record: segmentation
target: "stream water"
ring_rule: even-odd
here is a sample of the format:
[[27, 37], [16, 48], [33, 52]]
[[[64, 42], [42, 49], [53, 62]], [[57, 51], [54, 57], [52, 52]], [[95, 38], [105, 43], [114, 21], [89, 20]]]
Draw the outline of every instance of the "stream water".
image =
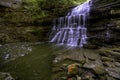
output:
[[45, 43], [9, 43], [11, 44], [2, 45], [0, 48], [0, 59], [2, 62], [2, 64], [0, 66], [0, 72], [10, 72], [10, 73], [15, 79], [16, 80], [51, 80], [52, 71], [51, 73], [52, 67], [52, 63], [55, 57], [54, 55], [63, 53], [64, 54], [70, 54], [79, 53], [77, 54], [86, 53], [90, 53], [92, 51], [93, 54], [93, 51], [91, 50], [87, 50], [80, 48], [82, 49], [77, 48], [67, 47], [53, 44]]

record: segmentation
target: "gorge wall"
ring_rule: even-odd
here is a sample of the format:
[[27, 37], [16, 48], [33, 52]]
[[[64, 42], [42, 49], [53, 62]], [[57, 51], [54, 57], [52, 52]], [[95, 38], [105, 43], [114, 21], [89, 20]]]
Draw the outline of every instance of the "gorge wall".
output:
[[119, 38], [120, 32], [120, 1], [118, 0], [93, 0], [93, 5], [92, 5], [89, 19], [88, 30], [88, 37], [89, 37], [88, 41], [93, 44], [101, 46], [116, 45], [120, 45], [120, 36]]
[[48, 37], [49, 35], [50, 29], [52, 25], [51, 23], [53, 19], [64, 15], [73, 7], [77, 5], [82, 3], [83, 2], [87, 0], [80, 0], [82, 1], [76, 0], [48, 0], [50, 1], [46, 0], [0, 0], [0, 45], [1, 43], [16, 42], [29, 42], [44, 41], [48, 41]]
[[[54, 18], [59, 18], [57, 17], [65, 16], [69, 11], [71, 9], [79, 4], [87, 0], [84, 0], [61, 0], [62, 1], [56, 0], [50, 0], [49, 2], [46, 0], [40, 0], [38, 3], [38, 0], [10, 0], [12, 1], [6, 0], [1, 0], [0, 3], [0, 43], [14, 42], [18, 42], [27, 41], [25, 42], [33, 41], [37, 41], [48, 40], [48, 35], [52, 24], [51, 23]], [[89, 20], [89, 24], [87, 24], [88, 32], [88, 44], [93, 44], [102, 46], [102, 45], [106, 46], [105, 45], [113, 44], [118, 45], [120, 44], [119, 39], [120, 41], [119, 34], [120, 36], [119, 30], [120, 32], [120, 4], [119, 6], [120, 2], [119, 0], [92, 0], [93, 2], [92, 8], [90, 14]]]
[[[39, 10], [37, 5], [35, 5], [35, 2], [27, 2], [20, 0], [1, 0], [0, 3], [0, 44], [2, 44], [12, 42], [28, 42], [32, 41], [30, 42], [38, 41], [43, 39], [43, 36], [45, 36], [45, 27], [43, 30], [43, 26], [35, 25], [34, 24], [35, 19], [36, 15], [34, 17], [34, 14], [38, 11], [34, 11], [37, 10]], [[37, 9], [33, 10], [35, 8]]]

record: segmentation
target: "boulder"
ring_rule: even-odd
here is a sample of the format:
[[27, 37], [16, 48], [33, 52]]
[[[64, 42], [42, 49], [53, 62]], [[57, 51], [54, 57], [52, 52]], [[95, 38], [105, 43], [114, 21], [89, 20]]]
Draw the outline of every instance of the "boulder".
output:
[[89, 52], [91, 53], [84, 53], [85, 58], [91, 60], [95, 61], [96, 60], [100, 60], [100, 55], [97, 53]]
[[102, 74], [106, 73], [105, 70], [104, 66], [103, 66], [102, 62], [98, 61], [89, 61], [82, 66], [85, 68], [91, 69], [97, 74]]
[[115, 66], [120, 67], [120, 62], [115, 62]]
[[108, 62], [104, 62], [104, 64], [107, 68], [108, 67], [114, 68], [115, 67], [115, 63], [114, 62], [110, 62], [106, 61]]
[[78, 62], [83, 63], [85, 62], [85, 59], [82, 53], [72, 53], [70, 54], [66, 54], [56, 55], [58, 56], [54, 59], [53, 63], [58, 63], [67, 59]]

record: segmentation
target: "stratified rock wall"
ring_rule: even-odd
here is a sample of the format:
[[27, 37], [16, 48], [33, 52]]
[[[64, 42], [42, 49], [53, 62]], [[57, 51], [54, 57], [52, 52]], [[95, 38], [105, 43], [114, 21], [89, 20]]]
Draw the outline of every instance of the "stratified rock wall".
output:
[[87, 0], [48, 0], [50, 1], [46, 0], [0, 0], [0, 43], [14, 42], [19, 41], [17, 42], [26, 41], [24, 42], [33, 41], [39, 41], [44, 40], [44, 41], [48, 40], [49, 33], [52, 27], [52, 20], [55, 18], [60, 17], [66, 15], [66, 13], [74, 7], [82, 3]]
[[91, 11], [89, 19], [88, 30], [89, 35], [88, 33], [89, 40], [88, 38], [88, 40], [93, 44], [102, 45], [100, 46], [105, 45], [114, 45], [112, 44], [119, 45], [120, 43], [120, 36], [119, 38], [120, 34], [120, 0], [94, 0], [93, 3], [92, 8], [91, 6]]
[[24, 0], [0, 0], [0, 44], [11, 42], [34, 42], [32, 41], [36, 42], [40, 41], [44, 39], [45, 40], [47, 36], [46, 36], [49, 29], [47, 26], [48, 29], [45, 28], [47, 27], [39, 26], [39, 23], [34, 25], [34, 23], [33, 23], [35, 19], [34, 17], [36, 17], [35, 12], [36, 14], [35, 9], [39, 8], [37, 4], [38, 3], [31, 2]]

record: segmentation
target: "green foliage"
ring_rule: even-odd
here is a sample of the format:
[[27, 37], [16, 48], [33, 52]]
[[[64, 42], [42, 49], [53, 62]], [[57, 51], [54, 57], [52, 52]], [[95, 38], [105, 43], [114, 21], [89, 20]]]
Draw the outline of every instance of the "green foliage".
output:
[[56, 16], [59, 17], [57, 16], [62, 16], [66, 14], [69, 10], [70, 9], [72, 8], [70, 7], [77, 6], [79, 4], [80, 4], [86, 0], [51, 0], [47, 1], [47, 0], [43, 3], [39, 3], [39, 5], [41, 8], [43, 10], [47, 12], [48, 11], [50, 13], [52, 13], [52, 15]]
[[22, 6], [18, 8], [13, 10], [14, 9], [9, 8], [3, 9], [5, 10], [4, 13], [0, 13], [2, 17], [3, 17], [8, 20], [12, 22], [36, 22], [35, 24], [44, 24], [46, 25], [47, 23], [47, 26], [50, 25], [51, 21], [55, 18], [62, 17], [60, 16], [65, 16], [71, 9], [72, 8], [85, 1], [87, 0], [48, 0], [50, 1], [46, 0], [22, 0]]
[[78, 5], [79, 4], [83, 3], [83, 2], [87, 0], [48, 0], [50, 1], [46, 0], [25, 0], [24, 2], [28, 4], [29, 6], [31, 4], [32, 5], [29, 9], [31, 10], [33, 19], [35, 22], [44, 23], [45, 22], [49, 22], [54, 18], [55, 18], [66, 15], [71, 8]]

